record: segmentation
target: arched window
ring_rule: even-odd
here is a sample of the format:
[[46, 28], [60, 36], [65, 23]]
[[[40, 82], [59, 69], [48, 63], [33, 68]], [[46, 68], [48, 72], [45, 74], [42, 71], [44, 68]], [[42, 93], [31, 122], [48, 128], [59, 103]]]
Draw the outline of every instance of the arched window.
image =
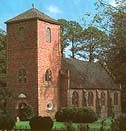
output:
[[20, 69], [18, 72], [18, 81], [21, 82], [27, 82], [27, 74], [25, 69]]
[[79, 106], [79, 96], [77, 92], [75, 90], [72, 95], [72, 105], [75, 106]]
[[24, 27], [20, 27], [19, 30], [19, 42], [24, 42], [25, 37], [24, 39], [25, 36], [24, 33]]
[[87, 106], [86, 96], [86, 92], [84, 90], [83, 93], [82, 104], [83, 106]]
[[23, 70], [23, 77], [25, 83], [27, 81], [27, 77], [26, 70]]
[[105, 93], [103, 92], [101, 92], [101, 105], [105, 105]]
[[50, 69], [47, 69], [45, 73], [45, 81], [47, 82], [51, 82], [52, 78], [52, 73]]
[[51, 29], [48, 27], [46, 30], [46, 42], [50, 43], [51, 41]]
[[116, 91], [114, 94], [114, 105], [118, 105], [118, 93]]
[[88, 92], [88, 104], [89, 106], [93, 106], [93, 98], [94, 100], [93, 92]]

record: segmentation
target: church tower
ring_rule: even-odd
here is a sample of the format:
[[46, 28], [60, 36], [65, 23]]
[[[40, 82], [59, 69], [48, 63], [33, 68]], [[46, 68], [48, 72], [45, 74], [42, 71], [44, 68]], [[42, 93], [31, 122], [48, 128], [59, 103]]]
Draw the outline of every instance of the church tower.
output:
[[33, 8], [11, 19], [6, 22], [7, 26], [7, 82], [7, 86], [12, 89], [13, 95], [13, 100], [9, 101], [9, 106], [10, 110], [13, 114], [17, 115], [17, 111], [21, 106], [26, 105], [31, 105], [36, 114], [44, 116], [48, 115], [53, 117], [59, 105], [58, 97], [59, 81], [59, 73], [61, 66], [61, 60], [60, 37], [60, 27], [59, 23], [55, 20], [34, 8]]

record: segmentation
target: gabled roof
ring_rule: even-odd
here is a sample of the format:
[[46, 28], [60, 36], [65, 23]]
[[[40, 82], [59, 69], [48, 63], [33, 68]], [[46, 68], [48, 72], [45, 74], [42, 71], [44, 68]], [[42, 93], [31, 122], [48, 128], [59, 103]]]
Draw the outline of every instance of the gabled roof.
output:
[[31, 19], [39, 19], [46, 22], [55, 24], [59, 24], [58, 21], [52, 18], [45, 14], [34, 8], [33, 8], [29, 10], [21, 14], [20, 14], [17, 16], [5, 22], [5, 23], [9, 24], [8, 23], [18, 22], [19, 21], [23, 21]]
[[120, 87], [116, 84], [115, 83], [111, 76], [108, 73], [101, 65], [102, 64], [97, 63], [84, 61], [74, 59], [70, 59], [67, 58], [63, 59], [62, 60], [62, 70], [64, 70], [64, 71], [68, 69], [70, 70], [70, 88], [84, 88], [89, 89], [87, 88], [91, 89], [95, 88], [100, 89], [120, 89]]

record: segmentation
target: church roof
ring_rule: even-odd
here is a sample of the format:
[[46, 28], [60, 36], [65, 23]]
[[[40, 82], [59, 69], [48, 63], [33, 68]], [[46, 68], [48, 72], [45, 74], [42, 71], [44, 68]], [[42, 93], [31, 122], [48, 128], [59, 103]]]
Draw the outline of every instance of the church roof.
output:
[[70, 88], [84, 88], [88, 89], [87, 88], [91, 89], [95, 88], [100, 89], [120, 89], [118, 85], [116, 84], [115, 83], [111, 76], [108, 73], [101, 65], [102, 64], [92, 62], [88, 62], [74, 59], [70, 59], [66, 58], [62, 60], [62, 69], [66, 72], [68, 70], [70, 70]]
[[34, 8], [31, 9], [26, 11], [27, 12], [22, 13], [15, 17], [5, 22], [6, 23], [11, 23], [15, 22], [28, 20], [31, 19], [39, 19], [43, 21], [55, 24], [59, 24], [58, 21], [52, 18], [45, 14]]

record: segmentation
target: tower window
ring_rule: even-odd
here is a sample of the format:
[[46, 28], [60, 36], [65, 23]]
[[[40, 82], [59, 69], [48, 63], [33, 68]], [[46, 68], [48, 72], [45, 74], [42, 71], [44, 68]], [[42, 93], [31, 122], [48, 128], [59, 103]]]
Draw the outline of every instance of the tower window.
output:
[[21, 82], [22, 80], [22, 76], [23, 78], [21, 70], [19, 70], [18, 75], [18, 81]]
[[24, 42], [24, 35], [25, 37], [24, 32], [24, 27], [20, 27], [19, 30], [19, 42]]
[[23, 70], [23, 76], [24, 78], [23, 79], [25, 83], [27, 80], [26, 70]]
[[46, 30], [46, 42], [51, 43], [51, 29], [48, 27]]
[[79, 106], [79, 97], [78, 92], [74, 91], [72, 95], [72, 105], [77, 106]]
[[18, 81], [21, 82], [25, 82], [26, 84], [27, 80], [27, 76], [26, 71], [25, 69], [20, 69], [18, 73]]
[[45, 81], [47, 82], [51, 82], [52, 78], [52, 73], [50, 69], [47, 69], [45, 73]]

